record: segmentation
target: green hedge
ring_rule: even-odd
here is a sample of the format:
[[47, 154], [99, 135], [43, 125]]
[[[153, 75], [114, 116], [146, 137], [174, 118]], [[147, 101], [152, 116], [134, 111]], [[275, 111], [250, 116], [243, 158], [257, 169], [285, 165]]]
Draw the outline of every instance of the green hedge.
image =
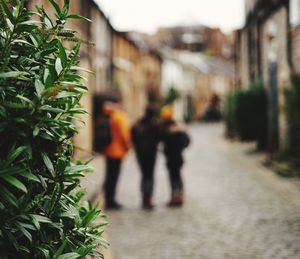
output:
[[266, 93], [264, 89], [263, 84], [259, 81], [255, 81], [249, 85], [249, 87], [245, 90], [236, 90], [231, 93], [227, 99], [226, 112], [226, 116], [227, 130], [230, 135], [237, 136], [244, 141], [257, 141], [259, 148], [264, 148], [266, 144], [267, 124], [267, 100]]
[[288, 128], [287, 129], [287, 144], [286, 149], [288, 156], [296, 158], [300, 156], [300, 75], [294, 74], [291, 78], [291, 84], [285, 92], [285, 96], [286, 100], [285, 109], [287, 121]]

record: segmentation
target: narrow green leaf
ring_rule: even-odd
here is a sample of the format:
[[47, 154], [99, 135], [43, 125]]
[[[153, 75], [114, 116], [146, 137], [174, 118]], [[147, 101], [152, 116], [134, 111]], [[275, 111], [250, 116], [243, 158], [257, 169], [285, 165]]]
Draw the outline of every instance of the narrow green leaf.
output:
[[76, 253], [68, 253], [61, 255], [57, 258], [60, 259], [76, 259], [80, 257], [80, 255]]
[[[24, 25], [18, 25], [15, 30], [15, 33], [21, 33], [19, 34], [26, 32], [31, 33], [36, 27], [36, 25], [26, 24], [22, 24]], [[31, 36], [30, 38], [32, 38]], [[36, 46], [37, 48], [37, 45]]]
[[10, 154], [8, 158], [7, 159], [7, 163], [9, 164], [15, 161], [27, 148], [27, 146], [23, 146], [16, 148], [14, 151], [10, 152]]
[[57, 43], [59, 50], [59, 56], [61, 60], [62, 67], [65, 67], [67, 64], [67, 56], [66, 51], [63, 45], [60, 41], [57, 41]]
[[16, 225], [19, 230], [30, 242], [31, 244], [32, 242], [32, 236], [29, 231], [26, 230], [21, 224], [17, 222], [15, 225]]
[[20, 225], [27, 229], [35, 231], [36, 229], [34, 225], [26, 223], [20, 222], [19, 223]]
[[55, 9], [58, 16], [60, 16], [61, 11], [59, 5], [54, 1], [56, 0], [49, 0], [52, 5]]
[[37, 222], [42, 223], [52, 223], [52, 221], [48, 218], [47, 217], [35, 214], [30, 214], [30, 217], [35, 219]]
[[46, 86], [46, 82], [49, 76], [50, 72], [48, 68], [46, 68], [44, 72], [44, 73], [43, 79], [45, 84]]
[[79, 15], [75, 14], [71, 14], [67, 16], [67, 18], [72, 19], [84, 20], [90, 22], [92, 22], [92, 20], [91, 20], [86, 17]]
[[83, 172], [87, 171], [89, 172], [93, 172], [93, 168], [91, 166], [87, 165], [76, 165], [74, 166], [68, 167], [66, 171], [68, 173]]
[[6, 175], [7, 176], [2, 176], [3, 179], [7, 182], [14, 186], [20, 190], [26, 193], [27, 193], [27, 189], [25, 185], [20, 181], [16, 178], [12, 176]]
[[52, 29], [53, 27], [52, 21], [48, 18], [46, 16], [44, 19], [45, 25], [46, 25], [48, 29]]
[[57, 73], [57, 75], [60, 75], [63, 70], [62, 62], [60, 58], [57, 58], [55, 64], [55, 69]]
[[3, 186], [1, 186], [0, 191], [0, 196], [2, 197], [1, 201], [7, 205], [9, 204], [10, 205], [15, 206], [13, 207], [18, 208], [18, 203], [17, 199], [14, 194], [11, 193], [8, 189]]
[[26, 178], [31, 181], [35, 182], [39, 182], [40, 184], [40, 179], [35, 175], [29, 171], [25, 171], [27, 172], [21, 174], [21, 176], [25, 177]]
[[33, 106], [33, 102], [31, 100], [24, 96], [18, 95], [15, 97], [17, 98], [24, 101], [32, 106]]
[[46, 153], [42, 152], [41, 155], [45, 165], [46, 165], [47, 169], [52, 173], [54, 172], [54, 167], [50, 159]]
[[14, 28], [14, 24], [10, 21], [11, 20], [7, 18], [6, 21], [7, 24], [9, 29], [10, 29], [11, 32], [13, 32], [15, 27]]
[[63, 91], [61, 92], [55, 97], [59, 99], [62, 98], [77, 97], [77, 94], [69, 92]]
[[66, 17], [69, 11], [70, 4], [70, 0], [64, 0], [64, 5], [62, 9], [61, 13], [65, 19], [65, 17]]
[[39, 132], [40, 132], [40, 128], [37, 126], [36, 126], [33, 131], [33, 135], [34, 137], [38, 136]]
[[72, 66], [71, 69], [79, 71], [83, 71], [93, 75], [95, 75], [95, 72], [92, 71], [88, 69], [82, 67], [76, 66]]
[[25, 170], [23, 168], [13, 167], [8, 167], [10, 168], [6, 168], [0, 169], [0, 177], [2, 177], [4, 175], [12, 175], [21, 173]]
[[46, 87], [51, 87], [54, 83], [56, 78], [56, 74], [55, 67], [53, 66], [49, 66], [49, 67], [45, 69], [44, 78], [44, 83]]
[[79, 82], [75, 82], [61, 81], [63, 82], [59, 82], [63, 85], [74, 86], [78, 86], [79, 87], [84, 86]]
[[8, 6], [6, 2], [6, 0], [1, 0], [1, 4], [3, 8], [5, 13], [9, 19], [14, 25], [15, 22], [15, 17], [14, 17], [12, 12]]
[[30, 43], [24, 40], [17, 39], [12, 42], [13, 44], [16, 43], [21, 43], [32, 47], [34, 46]]
[[49, 105], [44, 105], [40, 107], [39, 110], [44, 111], [46, 111], [58, 113], [64, 112], [65, 111], [59, 108], [56, 108]]
[[97, 210], [93, 209], [89, 211], [87, 215], [83, 218], [82, 223], [82, 224], [85, 228], [87, 226], [92, 222], [99, 216], [100, 212], [101, 211], [95, 211]]
[[35, 87], [37, 95], [40, 97], [45, 88], [45, 87], [41, 81], [42, 80], [36, 79], [35, 82]]
[[28, 20], [30, 21], [27, 21], [23, 22], [17, 24], [19, 25], [31, 25], [38, 24], [42, 24], [42, 22], [40, 21], [32, 20]]
[[55, 39], [51, 40], [48, 44], [47, 42], [45, 47], [48, 49], [53, 49], [51, 48], [56, 47], [59, 41], [58, 39]]
[[34, 36], [36, 36], [31, 34], [29, 36], [31, 40], [35, 47], [38, 47], [39, 45], [37, 41]]
[[50, 252], [48, 249], [38, 246], [37, 249], [43, 254], [45, 258], [49, 258]]
[[8, 72], [0, 73], [0, 78], [20, 78], [21, 76], [28, 75], [28, 73], [27, 72], [17, 71], [10, 71], [12, 72]]
[[68, 243], [68, 240], [65, 238], [63, 242], [59, 248], [58, 249], [53, 256], [53, 259], [57, 259], [63, 252], [65, 248]]

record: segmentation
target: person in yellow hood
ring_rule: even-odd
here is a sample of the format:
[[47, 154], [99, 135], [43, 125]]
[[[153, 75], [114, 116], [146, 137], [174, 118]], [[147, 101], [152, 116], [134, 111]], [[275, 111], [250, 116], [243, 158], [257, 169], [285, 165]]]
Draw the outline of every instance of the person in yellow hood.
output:
[[172, 106], [168, 105], [163, 107], [161, 111], [162, 127], [162, 139], [168, 172], [169, 172], [169, 176], [171, 189], [171, 198], [169, 202], [168, 201], [168, 206], [174, 207], [175, 206], [182, 206], [184, 201], [183, 198], [183, 182], [181, 172], [182, 167], [184, 163], [183, 154], [184, 149], [189, 145], [190, 139], [184, 128], [177, 122], [173, 118], [173, 110]]
[[111, 134], [111, 139], [110, 143], [106, 146], [103, 153], [106, 158], [106, 174], [104, 183], [105, 201], [105, 209], [121, 209], [122, 205], [115, 200], [117, 183], [120, 174], [121, 166], [122, 161], [130, 148], [131, 142], [130, 131], [130, 127], [126, 113], [121, 109], [120, 101], [116, 102], [108, 102], [104, 103], [103, 109], [103, 113], [107, 114], [109, 118]]

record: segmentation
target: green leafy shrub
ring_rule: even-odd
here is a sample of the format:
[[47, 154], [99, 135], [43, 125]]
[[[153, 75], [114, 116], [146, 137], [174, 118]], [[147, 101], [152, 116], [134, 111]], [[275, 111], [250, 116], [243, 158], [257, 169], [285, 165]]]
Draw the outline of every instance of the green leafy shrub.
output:
[[[101, 236], [104, 223], [102, 212], [80, 201], [84, 193], [80, 187], [80, 178], [91, 169], [87, 164], [72, 162], [73, 148], [72, 137], [76, 132], [73, 122], [81, 114], [86, 112], [79, 105], [81, 97], [87, 90], [80, 80], [78, 56], [81, 42], [75, 35], [75, 31], [65, 30], [64, 25], [68, 19], [84, 19], [78, 15], [68, 14], [69, 1], [65, 0], [64, 5], [61, 9], [54, 0], [49, 0], [53, 6], [56, 13], [56, 21], [52, 21], [42, 7], [38, 8], [36, 13], [30, 12], [24, 8], [24, 1], [20, 0], [13, 6], [6, 0], [0, 0], [0, 131], [1, 135], [0, 152], [0, 258], [54, 258], [58, 259], [83, 258], [89, 255], [101, 256], [96, 250], [99, 245], [106, 245]], [[38, 21], [33, 19], [38, 16]]]
[[300, 154], [300, 75], [294, 74], [291, 78], [291, 84], [285, 92], [286, 103], [285, 106], [287, 122], [288, 127], [287, 132], [287, 151], [286, 149], [287, 155], [295, 158], [299, 158]]
[[228, 96], [225, 105], [225, 119], [227, 135], [229, 137], [233, 137], [237, 135], [237, 129], [236, 112], [236, 108], [238, 96], [240, 94], [240, 90], [239, 89], [232, 91]]
[[266, 146], [267, 126], [267, 100], [266, 93], [262, 84], [260, 81], [255, 81], [245, 90], [236, 90], [230, 94], [227, 100], [227, 108], [226, 117], [228, 131], [232, 134], [237, 135], [244, 141], [257, 141], [259, 148], [263, 148]]
[[163, 105], [171, 104], [173, 103], [181, 97], [181, 96], [179, 92], [176, 88], [172, 87], [170, 87], [163, 101]]

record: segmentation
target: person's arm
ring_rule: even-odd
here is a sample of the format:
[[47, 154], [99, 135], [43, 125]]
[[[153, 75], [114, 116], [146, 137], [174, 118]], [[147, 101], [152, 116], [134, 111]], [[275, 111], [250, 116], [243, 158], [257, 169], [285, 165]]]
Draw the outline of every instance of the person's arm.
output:
[[184, 148], [185, 148], [189, 146], [191, 141], [189, 135], [188, 136], [187, 132], [183, 131], [184, 144]]

